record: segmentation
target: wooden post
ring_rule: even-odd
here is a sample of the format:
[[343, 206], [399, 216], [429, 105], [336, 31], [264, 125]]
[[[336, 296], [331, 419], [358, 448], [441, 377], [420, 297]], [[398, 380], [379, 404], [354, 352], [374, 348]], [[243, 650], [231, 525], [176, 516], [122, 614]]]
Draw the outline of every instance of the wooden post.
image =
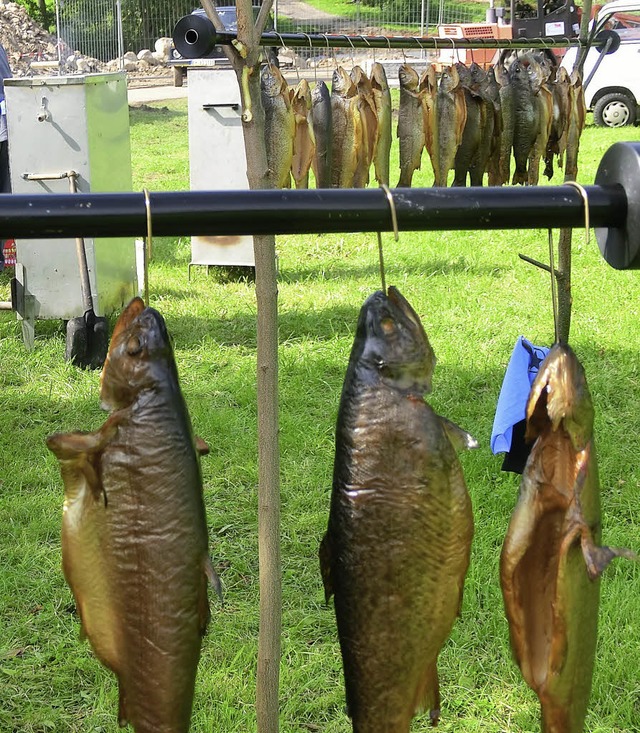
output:
[[[571, 286], [571, 262], [572, 228], [561, 229], [558, 244], [557, 288], [558, 298], [558, 335], [560, 340], [567, 343], [569, 339], [571, 320], [572, 299]], [[586, 41], [588, 34], [588, 28], [591, 12], [592, 0], [584, 0], [580, 31], [580, 40]], [[574, 70], [578, 70], [582, 73], [586, 51], [581, 47], [577, 54]], [[567, 143], [576, 147], [572, 155], [567, 151], [565, 162], [571, 157], [577, 161], [577, 149], [579, 142], [579, 135]], [[572, 172], [566, 171], [570, 175], [565, 176], [565, 180], [574, 180], [576, 176]]]
[[[281, 616], [280, 517], [278, 389], [278, 320], [275, 236], [269, 235], [253, 237], [256, 279], [257, 325], [257, 404], [258, 426], [258, 531], [260, 614], [258, 648], [256, 703], [258, 733], [277, 733], [279, 725], [278, 695], [281, 648]], [[254, 23], [252, 0], [237, 0], [237, 46], [227, 48], [227, 55], [236, 73], [241, 93], [243, 128], [249, 186], [252, 190], [270, 188], [264, 132], [264, 112], [261, 101], [260, 80], [260, 48], [258, 44], [272, 6], [272, 0], [264, 0], [258, 18]], [[223, 29], [211, 0], [201, 0], [206, 13], [217, 29]]]

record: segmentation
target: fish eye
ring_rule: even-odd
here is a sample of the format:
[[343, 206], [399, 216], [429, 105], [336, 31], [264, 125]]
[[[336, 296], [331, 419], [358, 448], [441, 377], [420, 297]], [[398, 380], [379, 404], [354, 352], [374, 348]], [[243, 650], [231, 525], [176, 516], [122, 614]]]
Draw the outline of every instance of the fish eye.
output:
[[385, 335], [391, 335], [395, 330], [395, 323], [392, 318], [388, 317], [384, 317], [386, 318], [381, 319], [380, 323], [382, 330]]
[[142, 349], [142, 345], [139, 338], [136, 336], [131, 336], [128, 340], [126, 346], [126, 350], [128, 354], [132, 356], [140, 353]]

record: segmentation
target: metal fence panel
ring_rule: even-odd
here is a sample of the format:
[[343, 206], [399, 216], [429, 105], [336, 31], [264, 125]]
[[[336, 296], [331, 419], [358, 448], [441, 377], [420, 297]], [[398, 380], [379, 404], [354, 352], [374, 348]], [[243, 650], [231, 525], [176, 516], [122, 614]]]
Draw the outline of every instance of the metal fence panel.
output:
[[[201, 5], [197, 0], [57, 0], [59, 35], [69, 49], [102, 61], [118, 58], [125, 51], [139, 51], [145, 48], [153, 50], [157, 39], [163, 37], [171, 37], [177, 20]], [[340, 16], [330, 14], [298, 0], [274, 0], [274, 13], [276, 28], [281, 32], [288, 31], [388, 35], [408, 34], [420, 36], [433, 31], [438, 23], [477, 22], [484, 19], [485, 6], [482, 2], [446, 0], [360, 0], [345, 4], [345, 14]], [[217, 5], [235, 4], [235, 0], [218, 0]], [[119, 37], [123, 39], [122, 49], [119, 44]]]

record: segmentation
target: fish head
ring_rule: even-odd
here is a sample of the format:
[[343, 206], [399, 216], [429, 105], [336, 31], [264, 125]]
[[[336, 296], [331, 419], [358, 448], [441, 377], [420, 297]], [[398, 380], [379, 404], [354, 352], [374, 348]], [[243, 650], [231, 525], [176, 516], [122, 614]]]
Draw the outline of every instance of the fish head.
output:
[[356, 88], [351, 78], [344, 68], [339, 66], [338, 68], [334, 70], [332, 77], [332, 94], [346, 98], [349, 98], [355, 96], [357, 92]]
[[460, 82], [460, 77], [459, 72], [455, 65], [449, 67], [445, 67], [442, 72], [440, 79], [440, 90], [445, 93], [451, 92], [459, 86]]
[[288, 86], [278, 67], [271, 63], [265, 65], [261, 73], [261, 90], [267, 97], [276, 97], [288, 89]]
[[378, 62], [376, 62], [372, 65], [370, 79], [373, 89], [386, 92], [389, 88], [386, 73], [383, 66]]
[[427, 64], [425, 69], [420, 76], [419, 85], [420, 90], [426, 90], [429, 95], [434, 95], [437, 90], [437, 79], [435, 67], [431, 64]]
[[307, 80], [302, 79], [291, 92], [292, 103], [297, 111], [307, 111], [311, 109], [312, 104], [311, 91]]
[[408, 91], [415, 92], [418, 90], [419, 82], [419, 77], [416, 71], [410, 66], [406, 64], [400, 65], [399, 72], [398, 71], [400, 87]]
[[146, 307], [141, 298], [137, 297], [132, 300], [124, 310], [115, 325], [101, 377], [100, 396], [103, 409], [114, 410], [125, 408], [132, 404], [142, 391], [156, 389], [161, 385], [178, 382], [177, 373], [171, 343], [163, 317], [154, 308]]
[[528, 400], [526, 414], [527, 418], [526, 441], [532, 441], [550, 427], [553, 431], [563, 428], [569, 436], [576, 451], [582, 451], [592, 437], [594, 416], [593, 406], [585, 375], [584, 370], [571, 348], [567, 344], [556, 343], [551, 349], [542, 364], [532, 386]]
[[382, 291], [377, 291], [366, 300], [360, 313], [352, 358], [367, 369], [376, 373], [387, 383], [404, 390], [414, 390], [422, 393], [431, 391], [431, 382], [435, 364], [435, 355], [419, 317], [410, 304], [395, 287], [390, 286], [386, 294]]
[[513, 62], [509, 70], [509, 80], [512, 84], [529, 88], [536, 94], [544, 80], [544, 74], [542, 68], [532, 55], [528, 54], [524, 54]]

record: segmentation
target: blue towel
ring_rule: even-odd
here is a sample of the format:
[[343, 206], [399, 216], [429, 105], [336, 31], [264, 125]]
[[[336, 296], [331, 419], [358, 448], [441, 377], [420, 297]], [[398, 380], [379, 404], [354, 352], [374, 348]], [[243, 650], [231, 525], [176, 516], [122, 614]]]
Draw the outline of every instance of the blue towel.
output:
[[533, 346], [528, 340], [521, 336], [517, 341], [508, 364], [496, 408], [491, 438], [491, 449], [494, 454], [509, 452], [512, 448], [513, 426], [525, 419], [527, 401], [531, 386], [540, 366], [550, 348]]

